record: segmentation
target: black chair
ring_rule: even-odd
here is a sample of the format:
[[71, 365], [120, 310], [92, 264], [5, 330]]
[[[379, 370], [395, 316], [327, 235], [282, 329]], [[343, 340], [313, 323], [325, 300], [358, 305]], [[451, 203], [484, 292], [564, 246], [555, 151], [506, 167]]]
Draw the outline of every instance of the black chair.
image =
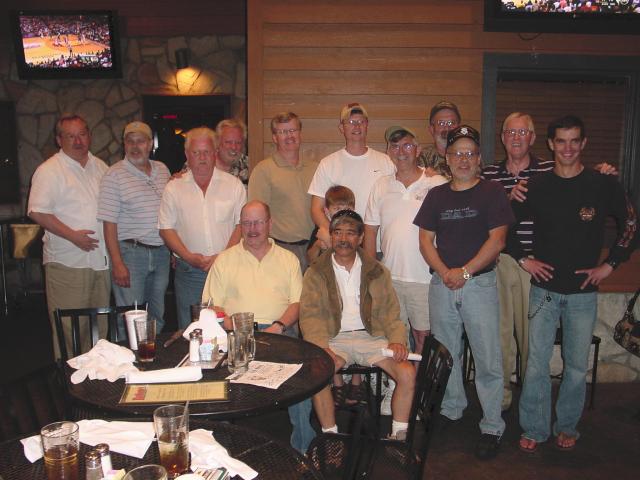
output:
[[[356, 428], [353, 435], [341, 434], [321, 434], [312, 442], [307, 453], [308, 457], [323, 476], [328, 479], [333, 478], [401, 478], [422, 479], [426, 458], [435, 420], [439, 411], [453, 363], [452, 356], [432, 335], [426, 341], [422, 353], [423, 359], [418, 369], [416, 387], [410, 417], [406, 441], [360, 436], [360, 431]], [[418, 423], [423, 424], [421, 429], [415, 428]]]
[[[62, 361], [66, 360], [82, 354], [81, 325], [85, 322], [89, 323], [90, 344], [92, 347], [99, 341], [99, 323], [102, 316], [107, 316], [108, 325], [107, 340], [114, 342], [124, 341], [128, 339], [125, 332], [125, 338], [119, 338], [117, 325], [118, 317], [127, 311], [136, 308], [133, 306], [106, 307], [75, 309], [56, 309], [54, 313], [58, 342]], [[70, 332], [71, 338], [72, 352], [68, 351], [65, 339], [65, 331], [63, 328], [63, 319], [69, 319], [71, 327]], [[138, 308], [144, 309], [146, 304], [138, 305]]]
[[38, 432], [44, 425], [70, 417], [64, 386], [58, 366], [54, 364], [50, 364], [20, 378], [6, 382], [0, 385], [0, 441], [12, 439]]
[[[357, 374], [364, 376], [364, 384], [366, 392], [366, 397], [364, 401], [368, 408], [369, 415], [374, 418], [379, 418], [382, 399], [382, 369], [376, 366], [364, 366], [357, 364], [351, 364], [353, 365], [346, 366], [337, 371], [338, 374], [348, 374], [352, 375]], [[374, 375], [376, 380], [375, 389], [375, 393], [373, 392], [371, 379]]]

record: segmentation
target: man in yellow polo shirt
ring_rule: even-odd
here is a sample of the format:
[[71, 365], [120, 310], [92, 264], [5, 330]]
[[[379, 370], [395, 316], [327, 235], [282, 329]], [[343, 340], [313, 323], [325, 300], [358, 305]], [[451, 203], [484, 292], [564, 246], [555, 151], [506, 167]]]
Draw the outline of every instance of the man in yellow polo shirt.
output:
[[[203, 292], [203, 303], [211, 300], [214, 305], [222, 307], [228, 316], [237, 312], [252, 312], [262, 331], [298, 337], [299, 302], [302, 286], [302, 278], [299, 261], [295, 255], [279, 246], [269, 237], [272, 223], [269, 205], [259, 201], [250, 201], [242, 208], [240, 219], [242, 238], [240, 243], [220, 253], [210, 271]], [[293, 428], [291, 443], [294, 448], [304, 453], [315, 434], [309, 420], [312, 402], [308, 399], [289, 408], [289, 415]]]

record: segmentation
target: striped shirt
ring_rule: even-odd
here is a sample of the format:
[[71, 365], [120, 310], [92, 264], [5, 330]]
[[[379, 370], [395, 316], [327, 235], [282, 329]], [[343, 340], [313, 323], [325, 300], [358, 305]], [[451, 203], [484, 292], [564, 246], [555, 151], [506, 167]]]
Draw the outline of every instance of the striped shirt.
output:
[[[535, 157], [531, 156], [529, 165], [516, 176], [509, 172], [506, 167], [506, 160], [499, 163], [485, 166], [482, 170], [481, 177], [493, 181], [498, 181], [504, 188], [507, 196], [515, 186], [522, 180], [526, 180], [539, 174], [553, 169], [555, 164], [554, 160], [542, 160]], [[517, 225], [516, 230], [518, 240], [527, 256], [532, 253], [533, 247], [534, 232], [533, 231], [533, 221], [529, 220], [523, 220]]]
[[161, 162], [150, 160], [151, 166], [151, 175], [147, 175], [125, 159], [111, 166], [102, 179], [98, 204], [98, 220], [117, 224], [118, 230], [118, 240], [133, 239], [149, 245], [162, 245], [163, 242], [159, 235], [158, 224], [158, 214], [163, 191], [170, 177], [170, 173], [167, 167]]

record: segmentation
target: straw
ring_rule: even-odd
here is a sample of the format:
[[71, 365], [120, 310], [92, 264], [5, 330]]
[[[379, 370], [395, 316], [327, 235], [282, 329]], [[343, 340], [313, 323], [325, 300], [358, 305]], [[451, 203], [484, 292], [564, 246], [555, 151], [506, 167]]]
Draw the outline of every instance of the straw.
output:
[[212, 298], [211, 297], [208, 299], [207, 308], [211, 307], [212, 302]]
[[187, 425], [187, 421], [189, 413], [188, 412], [190, 400], [186, 400], [188, 401], [185, 403], [184, 413], [183, 414], [182, 425]]
[[137, 304], [137, 300], [134, 300], [134, 309], [137, 310], [138, 308]]

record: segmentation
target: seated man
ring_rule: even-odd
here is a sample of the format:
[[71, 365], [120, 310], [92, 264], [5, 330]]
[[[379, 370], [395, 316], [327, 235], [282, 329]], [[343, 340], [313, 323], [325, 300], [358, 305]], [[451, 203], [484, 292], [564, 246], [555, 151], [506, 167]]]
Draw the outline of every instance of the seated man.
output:
[[[297, 327], [302, 279], [299, 261], [294, 254], [280, 247], [269, 237], [272, 223], [269, 206], [259, 201], [250, 201], [241, 209], [240, 222], [242, 238], [240, 243], [221, 252], [209, 272], [202, 295], [203, 303], [211, 300], [214, 305], [222, 307], [228, 316], [236, 312], [253, 312], [255, 320], [265, 332], [299, 337]], [[290, 444], [303, 454], [316, 433], [310, 425], [311, 401], [305, 400], [288, 408], [293, 430]], [[224, 327], [231, 330], [232, 326], [227, 316]]]
[[[300, 324], [304, 339], [325, 349], [334, 361], [336, 371], [348, 364], [375, 365], [381, 368], [397, 382], [391, 405], [393, 418], [391, 438], [405, 439], [415, 384], [415, 373], [413, 365], [407, 361], [408, 351], [406, 344], [407, 334], [405, 326], [399, 317], [399, 304], [392, 285], [389, 271], [357, 246], [363, 241], [364, 223], [359, 214], [349, 210], [341, 210], [332, 217], [329, 227], [332, 248], [323, 253], [305, 274], [300, 305]], [[333, 399], [329, 385], [313, 397], [314, 407], [322, 428], [323, 432], [337, 432]], [[385, 358], [381, 352], [382, 347], [393, 350], [393, 358]]]

